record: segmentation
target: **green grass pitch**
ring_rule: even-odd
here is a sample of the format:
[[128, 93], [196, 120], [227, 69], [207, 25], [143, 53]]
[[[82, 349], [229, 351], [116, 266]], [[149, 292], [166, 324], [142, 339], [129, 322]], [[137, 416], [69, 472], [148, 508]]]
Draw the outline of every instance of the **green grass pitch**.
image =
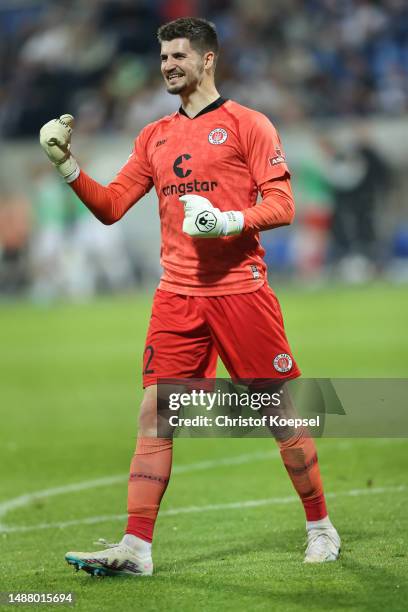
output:
[[[155, 576], [141, 579], [95, 579], [80, 571], [77, 575], [63, 560], [66, 550], [93, 550], [99, 536], [114, 541], [121, 537], [126, 509], [126, 475], [135, 440], [138, 404], [141, 397], [140, 366], [151, 296], [130, 296], [76, 305], [57, 305], [48, 309], [21, 304], [1, 305], [0, 503], [0, 591], [75, 592], [77, 610], [205, 611], [268, 610], [300, 611], [307, 610], [388, 611], [407, 610], [408, 444], [405, 439], [350, 439], [317, 441], [331, 516], [343, 538], [343, 551], [340, 562], [309, 567], [302, 564], [305, 536], [303, 514], [271, 440], [184, 439], [176, 441], [175, 469], [156, 528], [154, 548]], [[406, 377], [408, 361], [407, 323], [408, 289], [376, 285], [368, 287], [323, 289], [313, 292], [290, 289], [278, 291], [292, 348], [305, 376]], [[50, 488], [54, 494], [32, 495]]]

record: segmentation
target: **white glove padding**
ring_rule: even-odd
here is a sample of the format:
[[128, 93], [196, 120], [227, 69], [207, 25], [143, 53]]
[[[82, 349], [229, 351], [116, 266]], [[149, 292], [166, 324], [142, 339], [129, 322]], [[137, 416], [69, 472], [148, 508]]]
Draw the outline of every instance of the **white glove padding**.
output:
[[70, 145], [72, 130], [74, 119], [72, 115], [66, 114], [59, 118], [51, 120], [42, 127], [40, 131], [40, 143], [46, 154], [50, 160], [56, 167], [58, 171], [68, 183], [72, 182], [78, 177], [80, 170], [76, 161], [72, 156], [70, 150]]
[[183, 224], [183, 232], [193, 237], [206, 238], [212, 238], [222, 236], [227, 236], [241, 233], [244, 223], [243, 213], [236, 211], [221, 212], [219, 209], [214, 207], [209, 200], [201, 196], [193, 194], [180, 196], [179, 200], [184, 203], [184, 210], [185, 216]]

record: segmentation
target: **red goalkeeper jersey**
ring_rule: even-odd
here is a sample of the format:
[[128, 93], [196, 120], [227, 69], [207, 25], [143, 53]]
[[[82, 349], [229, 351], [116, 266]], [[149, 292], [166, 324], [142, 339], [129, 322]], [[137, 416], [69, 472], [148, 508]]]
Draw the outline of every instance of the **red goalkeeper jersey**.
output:
[[[264, 283], [266, 271], [258, 230], [290, 223], [293, 217], [293, 202], [290, 187], [288, 170], [277, 131], [268, 119], [262, 114], [231, 101], [220, 98], [191, 119], [181, 110], [146, 126], [135, 140], [133, 152], [114, 180], [106, 187], [102, 187], [83, 172], [71, 185], [78, 195], [99, 219], [106, 223], [115, 222], [139, 199], [154, 186], [158, 195], [162, 237], [161, 262], [164, 271], [160, 284], [160, 289], [181, 294], [210, 296], [243, 293], [257, 290]], [[187, 193], [198, 194], [209, 199], [213, 205], [222, 211], [237, 210], [244, 213], [244, 230], [240, 235], [210, 239], [192, 238], [182, 232], [184, 209], [179, 197]], [[262, 193], [264, 201], [256, 206], [258, 191]]]

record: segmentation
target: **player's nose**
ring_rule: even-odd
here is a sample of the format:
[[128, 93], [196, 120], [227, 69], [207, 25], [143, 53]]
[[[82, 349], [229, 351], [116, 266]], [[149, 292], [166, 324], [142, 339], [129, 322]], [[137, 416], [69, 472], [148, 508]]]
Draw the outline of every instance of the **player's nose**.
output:
[[173, 71], [177, 66], [174, 60], [168, 59], [162, 64], [162, 68], [163, 72], [167, 75]]

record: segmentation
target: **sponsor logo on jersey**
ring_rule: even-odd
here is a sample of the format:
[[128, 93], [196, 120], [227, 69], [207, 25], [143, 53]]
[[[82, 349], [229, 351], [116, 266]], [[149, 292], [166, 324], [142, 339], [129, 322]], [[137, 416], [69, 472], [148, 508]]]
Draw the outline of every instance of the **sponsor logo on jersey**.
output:
[[278, 372], [285, 373], [291, 370], [293, 363], [292, 359], [289, 354], [288, 354], [282, 353], [284, 354], [278, 354], [274, 359], [273, 363], [274, 367]]
[[162, 188], [162, 192], [164, 196], [177, 195], [183, 195], [187, 193], [196, 193], [214, 191], [218, 187], [218, 183], [215, 181], [200, 181], [194, 178], [194, 181], [184, 183], [174, 184], [167, 185]]
[[191, 160], [191, 155], [187, 153], [183, 154], [176, 158], [173, 165], [173, 170], [177, 177], [182, 178], [189, 176], [193, 171], [189, 168], [188, 168], [184, 160]]
[[276, 156], [269, 158], [269, 163], [273, 166], [281, 163], [285, 163], [285, 157], [279, 147], [275, 147]]
[[223, 128], [215, 128], [209, 133], [208, 138], [210, 144], [216, 145], [220, 145], [224, 143], [227, 139], [228, 135], [227, 131]]
[[[183, 182], [176, 184], [165, 185], [162, 189], [162, 193], [166, 196], [175, 195], [183, 195], [187, 193], [197, 193], [214, 191], [218, 186], [217, 181], [208, 181], [206, 180], [202, 181], [195, 179], [188, 182]], [[178, 178], [187, 178], [192, 172], [191, 168], [187, 168], [191, 159], [191, 154], [186, 153], [177, 157], [173, 164], [173, 170]]]

